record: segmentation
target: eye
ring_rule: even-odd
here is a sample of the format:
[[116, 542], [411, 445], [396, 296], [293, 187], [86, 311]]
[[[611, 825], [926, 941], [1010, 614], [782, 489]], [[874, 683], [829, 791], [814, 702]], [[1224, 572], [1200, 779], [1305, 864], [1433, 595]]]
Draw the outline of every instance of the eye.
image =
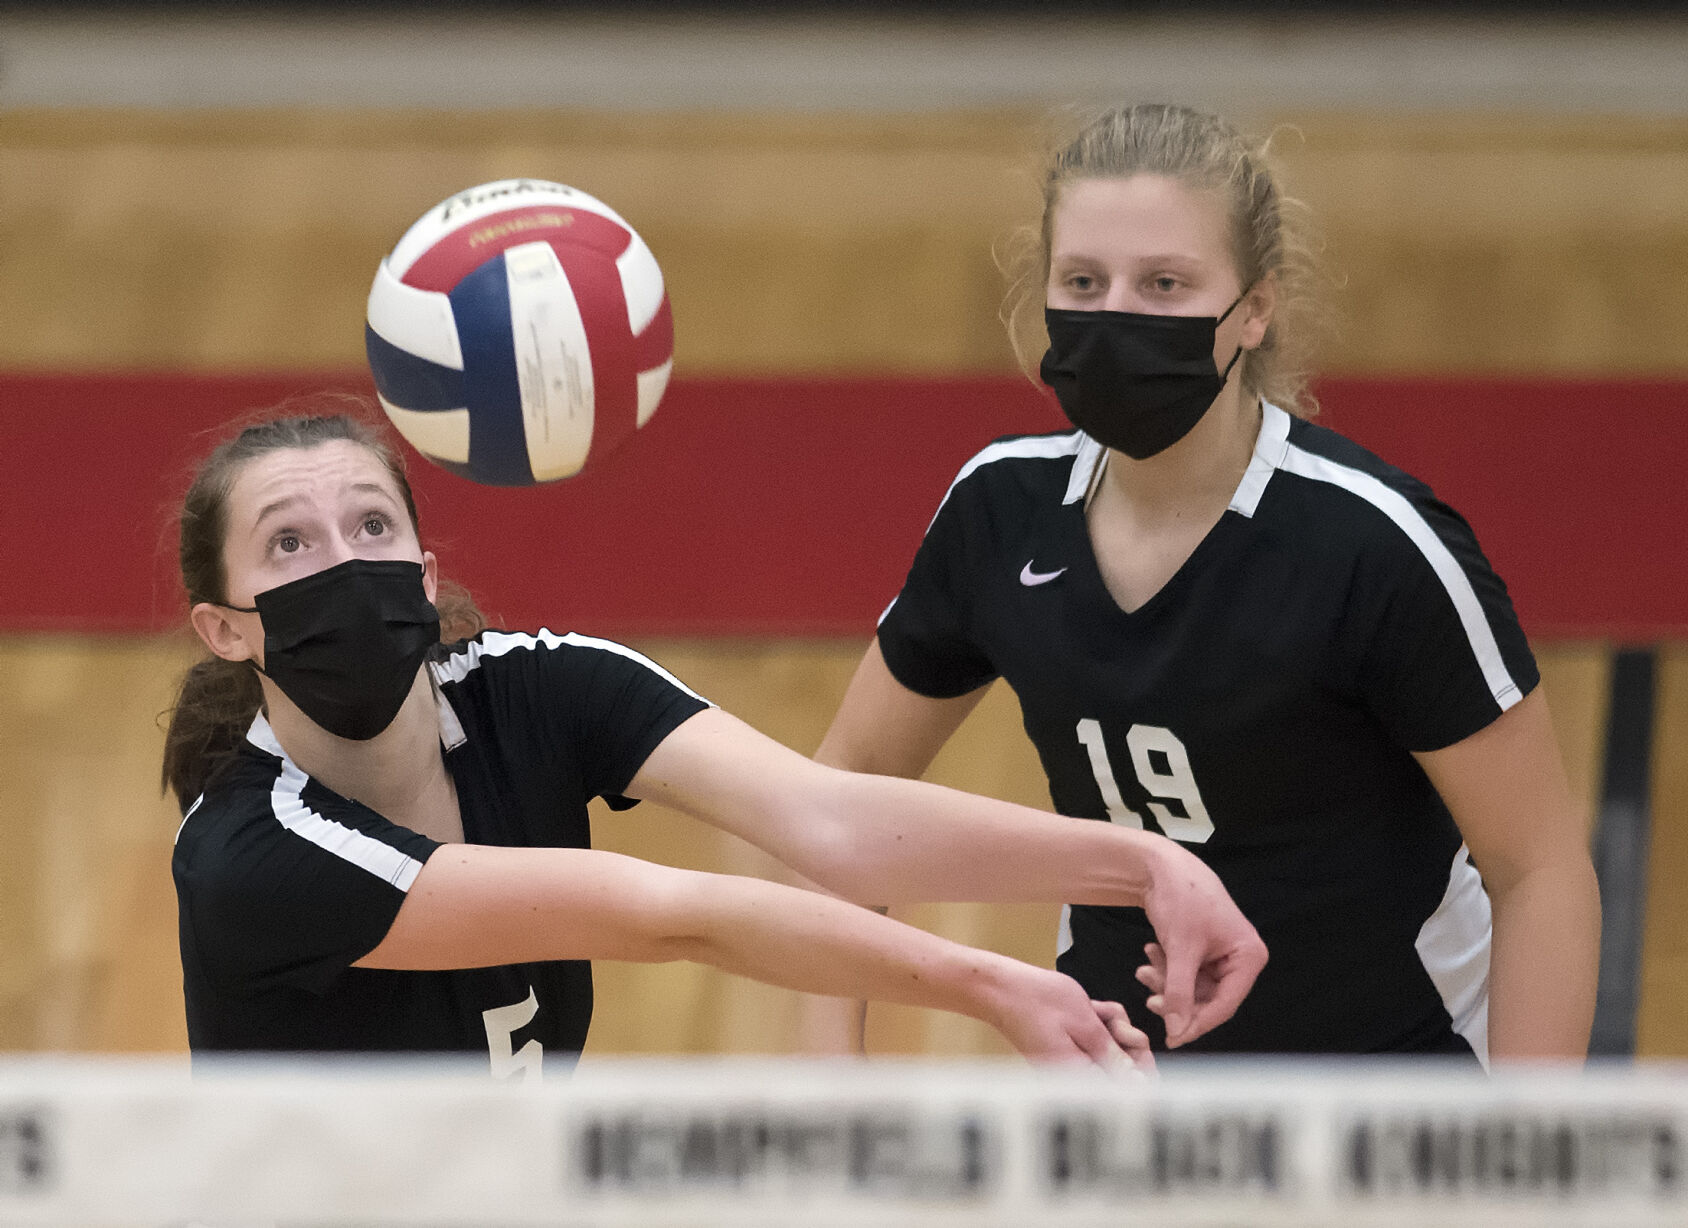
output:
[[288, 554], [297, 552], [302, 546], [301, 539], [295, 533], [281, 533], [274, 540], [274, 548], [281, 553]]
[[397, 531], [397, 525], [391, 514], [378, 506], [366, 510], [358, 524], [358, 530], [367, 538], [381, 538], [394, 535]]
[[1161, 293], [1170, 293], [1176, 290], [1180, 284], [1177, 278], [1163, 274], [1154, 278], [1152, 283], [1155, 290]]
[[1088, 293], [1096, 288], [1096, 279], [1087, 274], [1073, 274], [1066, 279], [1066, 286], [1071, 290], [1077, 293]]

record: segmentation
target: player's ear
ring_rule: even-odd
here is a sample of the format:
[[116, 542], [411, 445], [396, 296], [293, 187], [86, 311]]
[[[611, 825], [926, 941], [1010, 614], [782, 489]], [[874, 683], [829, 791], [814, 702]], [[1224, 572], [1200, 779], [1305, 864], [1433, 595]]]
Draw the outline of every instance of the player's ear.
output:
[[198, 637], [215, 656], [232, 661], [251, 660], [256, 662], [261, 660], [261, 644], [255, 644], [231, 616], [231, 612], [223, 607], [207, 602], [194, 604], [190, 612], [190, 621]]
[[438, 573], [436, 556], [430, 551], [424, 551], [422, 557], [423, 579], [425, 595], [431, 603], [436, 601], [438, 586]]
[[1263, 342], [1275, 308], [1278, 288], [1275, 271], [1259, 279], [1245, 294], [1242, 306], [1245, 313], [1240, 341], [1244, 349], [1255, 349]]

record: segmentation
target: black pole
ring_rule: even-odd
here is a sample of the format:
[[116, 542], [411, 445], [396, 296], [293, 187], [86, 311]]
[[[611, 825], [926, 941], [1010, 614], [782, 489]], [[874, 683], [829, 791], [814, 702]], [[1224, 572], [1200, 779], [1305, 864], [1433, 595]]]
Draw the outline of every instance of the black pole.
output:
[[1600, 807], [1591, 850], [1601, 892], [1602, 931], [1596, 1009], [1590, 1047], [1591, 1056], [1633, 1056], [1635, 1048], [1650, 836], [1650, 793], [1652, 738], [1655, 719], [1656, 649], [1634, 648], [1617, 651], [1613, 665]]

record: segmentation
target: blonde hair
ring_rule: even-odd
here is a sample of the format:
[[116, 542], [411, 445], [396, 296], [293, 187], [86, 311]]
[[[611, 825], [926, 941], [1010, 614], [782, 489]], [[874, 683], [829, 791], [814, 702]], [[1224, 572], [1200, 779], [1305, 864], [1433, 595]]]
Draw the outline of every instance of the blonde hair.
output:
[[1276, 282], [1276, 308], [1262, 344], [1244, 355], [1241, 378], [1246, 389], [1299, 416], [1312, 417], [1318, 408], [1308, 389], [1315, 343], [1326, 323], [1315, 289], [1322, 274], [1310, 215], [1302, 203], [1281, 194], [1266, 142], [1249, 139], [1221, 117], [1177, 105], [1141, 104], [1108, 110], [1094, 117], [1045, 156], [1041, 178], [1043, 209], [1040, 227], [1025, 226], [1013, 235], [999, 260], [1011, 281], [1001, 314], [1022, 369], [1033, 372], [1043, 347], [1042, 311], [1049, 272], [1053, 216], [1065, 186], [1075, 180], [1157, 174], [1221, 195], [1231, 222], [1229, 241], [1240, 281], [1245, 288], [1271, 276]]

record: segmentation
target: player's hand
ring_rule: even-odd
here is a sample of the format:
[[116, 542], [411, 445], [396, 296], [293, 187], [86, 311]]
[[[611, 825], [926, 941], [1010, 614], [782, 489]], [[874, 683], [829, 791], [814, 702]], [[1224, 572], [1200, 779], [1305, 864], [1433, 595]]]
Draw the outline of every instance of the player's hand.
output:
[[1116, 1073], [1140, 1077], [1154, 1072], [1155, 1065], [1147, 1036], [1132, 1024], [1120, 1003], [1091, 1001], [1077, 982], [1064, 974], [1018, 964], [1009, 973], [1000, 996], [1000, 1008], [993, 1022], [1021, 1055], [1034, 1062], [1089, 1062]]
[[1129, 1062], [1131, 1071], [1140, 1075], [1153, 1075], [1156, 1070], [1155, 1062], [1147, 1035], [1131, 1023], [1124, 1006], [1116, 1002], [1091, 1000], [1091, 1006]]
[[1267, 961], [1267, 949], [1250, 922], [1242, 915], [1217, 877], [1199, 858], [1169, 841], [1165, 859], [1157, 866], [1143, 904], [1158, 941], [1149, 945], [1150, 962], [1138, 970], [1138, 979], [1151, 990], [1148, 1007], [1165, 1020], [1168, 1048], [1175, 1048], [1199, 1037], [1231, 1017]]

